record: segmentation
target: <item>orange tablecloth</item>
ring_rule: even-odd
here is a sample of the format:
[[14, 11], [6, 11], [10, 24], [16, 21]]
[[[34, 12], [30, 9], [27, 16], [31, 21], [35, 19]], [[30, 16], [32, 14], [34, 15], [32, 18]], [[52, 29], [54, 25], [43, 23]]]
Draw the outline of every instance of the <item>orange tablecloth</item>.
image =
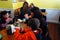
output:
[[2, 34], [3, 39], [1, 40], [14, 40], [14, 35], [8, 35], [6, 29], [5, 29], [1, 31], [0, 30], [0, 34]]
[[[0, 34], [2, 34], [3, 38], [2, 40], [15, 40], [14, 37], [14, 35], [8, 35], [6, 29], [5, 29], [1, 31], [0, 30]], [[26, 28], [28, 26], [25, 24], [22, 25]]]

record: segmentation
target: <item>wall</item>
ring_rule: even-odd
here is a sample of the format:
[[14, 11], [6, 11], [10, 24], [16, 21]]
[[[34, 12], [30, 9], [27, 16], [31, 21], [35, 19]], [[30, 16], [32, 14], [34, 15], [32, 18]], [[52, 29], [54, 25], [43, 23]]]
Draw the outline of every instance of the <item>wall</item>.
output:
[[12, 3], [13, 5], [13, 9], [17, 9], [17, 3]]
[[0, 11], [7, 10], [7, 11], [11, 11], [11, 17], [14, 17], [13, 11], [14, 13], [13, 9], [12, 0], [7, 0], [9, 1], [0, 1]]
[[23, 6], [23, 2], [18, 2], [17, 4], [18, 8], [21, 8]]
[[[34, 3], [34, 5], [39, 7], [40, 8], [51, 8], [60, 9], [60, 0], [26, 0], [29, 4], [32, 3]], [[12, 3], [12, 0], [7, 0], [9, 1], [2, 1], [4, 2], [0, 1], [0, 6], [1, 4], [0, 8], [12, 8], [13, 7], [14, 9], [18, 8], [22, 6], [23, 2], [18, 2], [19, 1], [17, 0], [18, 1], [15, 3]], [[13, 4], [13, 6], [11, 5]], [[9, 5], [9, 6], [8, 7], [8, 5]]]
[[49, 8], [56, 9], [60, 9], [60, 0], [26, 0], [29, 4], [32, 3], [34, 3], [34, 5], [39, 7], [40, 8], [47, 8], [51, 9]]
[[46, 12], [49, 13], [45, 16], [47, 16], [47, 22], [59, 23], [59, 22], [60, 10], [54, 9], [46, 9]]
[[12, 4], [12, 0], [7, 0], [9, 1], [0, 1], [0, 8], [7, 8], [12, 9], [13, 8]]
[[23, 2], [19, 2], [18, 0], [14, 3], [13, 1], [12, 5], [13, 3], [13, 9], [21, 8], [23, 4]]
[[23, 4], [23, 2], [16, 2], [18, 3], [13, 3], [13, 9], [21, 8]]

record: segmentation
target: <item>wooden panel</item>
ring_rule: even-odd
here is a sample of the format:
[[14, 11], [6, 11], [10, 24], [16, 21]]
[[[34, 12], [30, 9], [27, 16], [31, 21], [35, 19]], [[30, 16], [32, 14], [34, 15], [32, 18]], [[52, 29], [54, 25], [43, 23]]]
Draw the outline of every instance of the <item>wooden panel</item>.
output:
[[51, 40], [60, 40], [59, 38], [58, 31], [59, 24], [52, 23], [48, 23], [48, 28], [51, 38]]

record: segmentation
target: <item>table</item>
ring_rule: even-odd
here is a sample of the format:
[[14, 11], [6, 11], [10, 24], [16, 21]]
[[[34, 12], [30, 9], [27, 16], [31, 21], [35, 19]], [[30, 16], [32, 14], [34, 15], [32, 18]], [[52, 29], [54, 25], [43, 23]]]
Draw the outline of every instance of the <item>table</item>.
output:
[[1, 31], [0, 30], [0, 34], [2, 34], [3, 38], [2, 40], [13, 40], [13, 35], [8, 35], [6, 29], [5, 29]]
[[[0, 34], [2, 34], [3, 38], [2, 40], [15, 40], [14, 35], [8, 35], [6, 29], [5, 29], [1, 31], [0, 30]], [[27, 25], [25, 24], [23, 24], [24, 28], [27, 28]]]

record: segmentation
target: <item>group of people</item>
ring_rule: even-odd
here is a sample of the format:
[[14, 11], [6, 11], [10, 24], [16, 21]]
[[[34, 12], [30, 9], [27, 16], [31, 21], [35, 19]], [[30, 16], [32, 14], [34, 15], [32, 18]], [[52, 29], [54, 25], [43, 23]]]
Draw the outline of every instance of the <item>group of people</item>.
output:
[[22, 19], [20, 20], [26, 19], [25, 25], [26, 23], [28, 27], [29, 28], [24, 29], [21, 33], [20, 30], [21, 29], [16, 29], [16, 32], [14, 33], [16, 40], [50, 40], [48, 32], [47, 23], [45, 19], [43, 17], [41, 13], [40, 9], [32, 4], [31, 3], [30, 7], [28, 7], [28, 3], [26, 2], [24, 2], [23, 5], [24, 6], [20, 8], [20, 12], [19, 13], [18, 11], [19, 15], [13, 18], [10, 17], [9, 12], [5, 11], [3, 11], [1, 12], [0, 25], [0, 30], [2, 30], [6, 28], [6, 25], [10, 24], [14, 24], [14, 20], [18, 21], [16, 20], [18, 19]]

